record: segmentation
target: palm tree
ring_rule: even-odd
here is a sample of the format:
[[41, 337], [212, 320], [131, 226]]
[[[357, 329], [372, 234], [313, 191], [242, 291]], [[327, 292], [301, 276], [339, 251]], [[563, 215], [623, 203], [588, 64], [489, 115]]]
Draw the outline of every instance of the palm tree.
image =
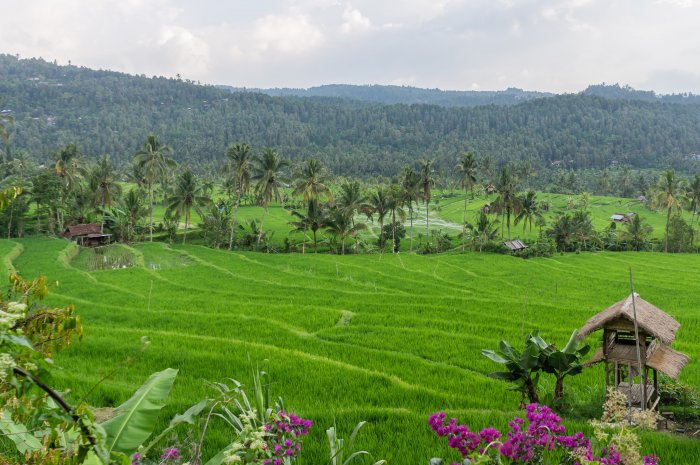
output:
[[390, 209], [387, 190], [383, 188], [380, 188], [371, 192], [367, 198], [368, 212], [368, 219], [373, 220], [374, 215], [376, 215], [379, 223], [379, 246], [382, 253], [385, 247], [384, 232], [383, 227], [385, 218]]
[[232, 249], [234, 234], [236, 227], [238, 210], [242, 196], [248, 193], [250, 188], [251, 176], [251, 172], [253, 165], [253, 160], [251, 147], [247, 144], [236, 144], [228, 148], [226, 152], [226, 156], [228, 160], [224, 168], [224, 172], [228, 183], [236, 190], [236, 201], [234, 205], [233, 217], [229, 237], [229, 250]]
[[288, 161], [280, 157], [274, 148], [265, 148], [260, 157], [254, 162], [252, 180], [257, 181], [255, 189], [264, 209], [260, 225], [260, 230], [257, 241], [258, 246], [262, 237], [265, 217], [267, 213], [270, 202], [273, 200], [280, 202], [282, 199], [279, 189], [283, 186], [285, 175], [284, 170], [289, 165]]
[[488, 215], [484, 211], [479, 211], [476, 215], [476, 221], [473, 223], [467, 223], [467, 228], [471, 237], [471, 240], [475, 247], [478, 245], [478, 251], [481, 252], [484, 245], [494, 240], [498, 237], [498, 220], [491, 221]]
[[90, 186], [95, 198], [94, 197], [95, 204], [100, 206], [102, 215], [101, 222], [101, 232], [103, 232], [105, 219], [106, 207], [114, 204], [117, 198], [121, 193], [121, 186], [116, 182], [114, 169], [107, 155], [104, 155], [97, 163], [92, 170], [90, 178]]
[[58, 215], [59, 225], [59, 230], [63, 229], [65, 223], [64, 219], [66, 204], [69, 196], [74, 193], [79, 184], [80, 179], [84, 176], [85, 170], [82, 164], [81, 155], [76, 145], [71, 143], [54, 155], [55, 163], [54, 167], [57, 174], [61, 180], [62, 190], [62, 196], [61, 200], [63, 209], [62, 215]]
[[682, 208], [682, 202], [684, 195], [683, 189], [684, 185], [683, 180], [677, 177], [674, 171], [670, 170], [661, 172], [659, 181], [657, 185], [657, 191], [655, 196], [654, 203], [659, 210], [667, 210], [667, 218], [665, 232], [665, 252], [668, 253], [668, 244], [669, 226], [671, 217], [671, 213], [674, 208], [680, 211]]
[[183, 244], [185, 244], [187, 233], [189, 227], [191, 211], [192, 207], [201, 218], [203, 214], [202, 208], [211, 203], [211, 199], [203, 195], [204, 188], [197, 180], [189, 168], [177, 178], [174, 190], [174, 194], [166, 200], [168, 211], [176, 213], [178, 216], [184, 214], [185, 218], [185, 230], [183, 238]]
[[143, 197], [140, 190], [136, 189], [132, 189], [121, 199], [120, 208], [124, 213], [127, 221], [128, 237], [129, 238], [133, 237], [136, 231], [136, 228], [139, 222], [147, 214], [146, 209], [143, 203]]
[[[352, 182], [346, 181], [341, 186], [340, 194], [336, 200], [336, 205], [347, 214], [353, 226], [355, 225], [355, 216], [359, 213], [363, 213], [367, 215], [370, 209], [365, 197], [362, 193], [360, 183], [356, 181]], [[367, 229], [365, 224], [354, 232], [353, 236], [355, 239], [355, 250], [357, 254], [359, 246], [359, 239], [358, 234], [359, 230]]]
[[350, 211], [339, 207], [334, 207], [329, 212], [326, 222], [327, 232], [339, 238], [341, 242], [341, 254], [345, 255], [345, 239], [349, 236], [355, 237], [356, 242], [356, 252], [357, 250], [357, 236], [360, 230], [366, 229], [366, 224], [354, 221], [353, 216]]
[[176, 162], [166, 156], [173, 151], [170, 146], [161, 144], [156, 135], [151, 133], [147, 138], [141, 149], [134, 155], [134, 163], [140, 167], [143, 171], [145, 178], [149, 196], [149, 233], [151, 243], [153, 239], [153, 207], [154, 185], [157, 181], [162, 179], [168, 172], [176, 167]]
[[392, 216], [391, 228], [392, 236], [392, 250], [394, 253], [398, 252], [396, 245], [396, 226], [397, 222], [396, 219], [397, 215], [402, 222], [405, 221], [405, 212], [403, 208], [403, 193], [401, 187], [397, 185], [391, 185], [388, 190], [387, 200], [388, 200], [387, 204]]
[[536, 191], [531, 190], [518, 199], [519, 210], [515, 218], [514, 224], [517, 225], [521, 221], [523, 221], [523, 234], [525, 234], [526, 227], [529, 223], [529, 230], [532, 231], [533, 218], [537, 224], [538, 219], [543, 217], [538, 204]]
[[[502, 168], [496, 188], [499, 195], [494, 203], [500, 213], [506, 216], [506, 222], [508, 234], [508, 240], [510, 240], [510, 227], [511, 215], [518, 210], [517, 183], [517, 179], [511, 167], [507, 165]], [[501, 227], [501, 236], [503, 239], [503, 221]]]
[[[330, 189], [325, 183], [327, 179], [327, 172], [317, 160], [309, 158], [303, 166], [298, 176], [293, 195], [298, 196], [302, 196], [305, 202], [309, 204], [309, 213], [311, 210], [311, 202], [317, 202], [321, 196], [332, 198], [332, 194]], [[303, 229], [303, 237], [302, 254], [305, 251], [306, 229]], [[319, 209], [316, 205], [315, 210]]]
[[473, 188], [477, 181], [476, 178], [476, 160], [473, 153], [469, 152], [463, 155], [461, 161], [454, 167], [460, 176], [459, 182], [465, 194], [464, 200], [463, 217], [462, 248], [462, 252], [464, 252], [465, 246], [466, 227], [467, 219], [467, 193], [471, 192], [473, 198]]
[[294, 232], [303, 232], [304, 236], [302, 247], [302, 253], [305, 253], [305, 246], [307, 230], [311, 230], [313, 234], [314, 253], [317, 253], [317, 231], [321, 228], [326, 226], [325, 217], [323, 210], [318, 203], [318, 200], [309, 200], [306, 212], [293, 211], [292, 215], [298, 219], [298, 221], [290, 222], [290, 225], [294, 226]]
[[631, 220], [626, 224], [626, 230], [622, 232], [623, 239], [636, 251], [640, 251], [645, 249], [648, 243], [648, 239], [654, 229], [644, 222], [639, 215], [634, 215]]
[[433, 167], [432, 169], [433, 160], [422, 160], [420, 163], [420, 183], [422, 188], [423, 194], [422, 198], [426, 206], [426, 236], [429, 241], [429, 206], [431, 199], [432, 188], [435, 184], [435, 179], [433, 175]]
[[402, 185], [404, 195], [403, 200], [408, 207], [410, 219], [410, 252], [412, 252], [413, 240], [413, 205], [418, 203], [419, 199], [421, 198], [420, 185], [420, 176], [411, 167], [406, 167], [404, 170], [401, 186]]

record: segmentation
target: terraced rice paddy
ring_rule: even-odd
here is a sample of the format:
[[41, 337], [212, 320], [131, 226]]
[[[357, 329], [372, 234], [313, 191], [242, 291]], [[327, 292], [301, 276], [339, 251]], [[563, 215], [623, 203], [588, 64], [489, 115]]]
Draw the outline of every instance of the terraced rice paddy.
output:
[[[135, 267], [88, 272], [68, 241], [35, 238], [0, 242], [0, 251], [5, 267], [13, 267], [29, 278], [43, 273], [59, 283], [49, 298], [55, 304], [75, 303], [83, 318], [86, 340], [56, 357], [61, 368], [56, 383], [77, 399], [85, 395], [102, 376], [139, 351], [141, 336], [150, 337], [150, 347], [127, 368], [120, 369], [86, 398], [93, 406], [113, 405], [124, 400], [151, 372], [172, 366], [181, 370], [162, 423], [209, 393], [206, 380], [217, 381], [229, 377], [248, 382], [249, 361], [269, 360], [269, 369], [289, 408], [317, 423], [304, 446], [303, 464], [326, 464], [325, 429], [334, 423], [347, 432], [358, 420], [369, 420], [358, 445], [393, 464], [426, 464], [430, 457], [445, 455], [445, 445], [427, 428], [427, 415], [441, 409], [476, 427], [503, 425], [517, 410], [517, 398], [504, 384], [485, 376], [497, 367], [480, 355], [481, 348], [494, 348], [502, 337], [516, 343], [526, 331], [539, 328], [545, 338], [563, 344], [573, 328], [579, 327], [592, 315], [628, 294], [628, 265], [634, 268], [637, 292], [675, 317], [683, 324], [674, 347], [697, 360], [700, 354], [699, 256], [643, 253], [570, 254], [549, 259], [528, 260], [488, 254], [400, 255], [273, 255], [219, 251], [196, 246], [169, 246], [159, 243], [131, 246]], [[569, 381], [570, 401], [577, 406], [576, 417], [566, 422], [572, 428], [586, 428], [582, 415], [598, 413], [603, 391], [602, 367], [596, 367]], [[656, 451], [666, 464], [695, 464], [700, 452], [700, 442], [659, 433], [644, 434], [644, 452]], [[231, 440], [227, 429], [215, 424], [207, 454]], [[682, 374], [682, 380], [700, 387], [700, 364], [693, 360]], [[589, 339], [597, 345], [599, 333]], [[552, 390], [547, 380], [543, 390]]]

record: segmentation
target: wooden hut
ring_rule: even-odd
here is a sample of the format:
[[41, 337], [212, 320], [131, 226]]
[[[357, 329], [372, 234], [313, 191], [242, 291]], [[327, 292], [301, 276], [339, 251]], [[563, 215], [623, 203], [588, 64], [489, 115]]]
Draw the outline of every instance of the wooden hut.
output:
[[519, 240], [513, 240], [509, 241], [505, 241], [504, 244], [511, 252], [512, 253], [523, 250], [528, 248], [528, 246], [521, 241]]
[[[670, 348], [671, 344], [680, 325], [675, 319], [650, 303], [642, 299], [636, 293], [620, 301], [589, 319], [579, 332], [581, 338], [603, 328], [603, 343], [587, 364], [591, 365], [600, 362], [605, 362], [605, 387], [613, 386], [626, 395], [631, 405], [644, 409], [655, 409], [659, 403], [658, 382], [658, 371], [676, 379], [683, 368], [689, 361], [689, 357]], [[637, 327], [635, 332], [635, 312]]]
[[78, 244], [84, 246], [93, 246], [108, 245], [111, 238], [111, 234], [102, 234], [100, 224], [84, 224], [70, 225], [64, 233], [63, 237], [73, 240]]

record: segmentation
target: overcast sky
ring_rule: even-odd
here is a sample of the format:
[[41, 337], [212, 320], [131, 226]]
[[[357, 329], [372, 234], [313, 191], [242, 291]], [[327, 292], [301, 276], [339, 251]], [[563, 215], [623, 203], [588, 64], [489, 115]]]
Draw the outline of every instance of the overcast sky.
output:
[[559, 92], [579, 91], [592, 83], [619, 83], [662, 92], [700, 91], [700, 0], [350, 0], [219, 0], [1, 0], [0, 52], [82, 65], [138, 74], [176, 76], [214, 84], [254, 87], [304, 87], [333, 83], [370, 84], [397, 84], [431, 88], [495, 90], [510, 87]]

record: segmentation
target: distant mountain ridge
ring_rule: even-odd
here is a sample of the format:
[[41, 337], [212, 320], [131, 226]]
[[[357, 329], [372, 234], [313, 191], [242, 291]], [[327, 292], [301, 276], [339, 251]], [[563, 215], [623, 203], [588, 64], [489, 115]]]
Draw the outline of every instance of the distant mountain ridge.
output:
[[248, 92], [261, 93], [272, 96], [321, 97], [338, 98], [386, 104], [428, 104], [446, 107], [471, 107], [485, 105], [512, 105], [539, 98], [550, 97], [555, 94], [544, 92], [527, 91], [516, 88], [510, 88], [500, 91], [463, 91], [419, 88], [410, 86], [329, 84], [302, 89], [294, 88], [244, 88], [221, 85], [216, 87], [233, 92]]
[[[220, 168], [227, 145], [247, 141], [256, 151], [271, 146], [295, 163], [310, 157], [318, 158], [336, 174], [361, 177], [397, 175], [405, 166], [426, 158], [436, 159], [436, 169], [452, 173], [458, 155], [472, 150], [480, 157], [489, 157], [493, 168], [509, 161], [529, 164], [542, 173], [546, 171], [629, 166], [636, 169], [673, 167], [691, 172], [700, 169], [700, 105], [669, 103], [643, 93], [640, 99], [629, 89], [612, 86], [589, 88], [588, 92], [527, 99], [515, 104], [493, 104], [493, 95], [471, 95], [491, 98], [491, 103], [469, 106], [448, 106], [435, 104], [392, 104], [334, 96], [272, 96], [254, 92], [233, 92], [174, 78], [138, 76], [74, 66], [62, 66], [39, 59], [26, 59], [0, 54], [0, 112], [10, 114], [15, 120], [9, 127], [11, 145], [0, 145], [6, 159], [22, 149], [36, 162], [50, 163], [52, 153], [69, 143], [76, 143], [87, 159], [109, 154], [117, 165], [127, 167], [150, 131], [156, 133], [164, 143], [173, 147], [173, 158], [199, 172], [213, 173]], [[363, 91], [387, 94], [381, 86], [368, 86]], [[615, 98], [590, 95], [597, 91], [623, 95]], [[400, 95], [421, 90], [389, 87]], [[431, 90], [427, 95], [444, 96], [453, 94]], [[526, 91], [510, 90], [511, 96], [511, 100]]]
[[[410, 86], [329, 84], [307, 88], [249, 88], [220, 85], [214, 86], [220, 89], [235, 93], [241, 92], [260, 93], [271, 96], [286, 97], [326, 97], [385, 104], [426, 104], [447, 107], [471, 107], [487, 105], [513, 105], [536, 99], [553, 97], [560, 94], [547, 92], [529, 91], [517, 88], [510, 88], [498, 91], [463, 91], [419, 88]], [[688, 104], [700, 104], [700, 95], [690, 93], [672, 94], [658, 94], [653, 91], [638, 90], [626, 85], [613, 84], [611, 85], [603, 83], [589, 86], [579, 94], [600, 97], [613, 100], [621, 100]]]

